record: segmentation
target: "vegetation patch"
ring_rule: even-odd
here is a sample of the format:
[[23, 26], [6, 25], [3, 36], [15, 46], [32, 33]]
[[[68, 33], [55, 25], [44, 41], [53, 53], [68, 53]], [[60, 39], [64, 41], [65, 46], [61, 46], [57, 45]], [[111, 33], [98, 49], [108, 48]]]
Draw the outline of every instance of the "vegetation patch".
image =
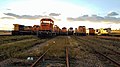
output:
[[22, 40], [34, 38], [38, 38], [32, 35], [19, 35], [17, 36], [0, 36], [0, 44], [4, 44], [17, 41]]
[[19, 42], [8, 45], [1, 45], [0, 48], [0, 56], [1, 56], [0, 60], [5, 60], [3, 59], [9, 58], [18, 57], [18, 53], [19, 54], [25, 51], [26, 50], [27, 50], [36, 45], [45, 41], [46, 40], [42, 40], [33, 38], [22, 42], [17, 43]]

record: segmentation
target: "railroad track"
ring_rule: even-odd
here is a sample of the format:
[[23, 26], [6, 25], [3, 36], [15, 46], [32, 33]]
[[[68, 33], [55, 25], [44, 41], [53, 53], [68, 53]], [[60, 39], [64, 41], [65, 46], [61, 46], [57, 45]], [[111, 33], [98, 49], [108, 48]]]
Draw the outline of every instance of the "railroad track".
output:
[[[108, 45], [120, 48], [120, 44], [119, 46], [120, 42], [119, 41], [115, 41], [103, 39], [96, 37], [92, 37], [94, 36], [90, 37], [92, 36], [88, 36], [88, 38], [94, 40], [92, 41], [96, 41], [101, 42], [101, 44], [104, 44], [105, 41], [107, 45], [108, 43]], [[104, 43], [102, 43], [102, 42], [103, 42]]]
[[46, 53], [50, 50], [51, 47], [48, 49], [36, 60], [30, 67], [35, 67], [38, 62], [43, 58], [41, 57], [44, 57]]
[[[109, 50], [116, 53], [116, 54], [120, 55], [120, 52], [116, 51], [115, 50], [110, 48], [103, 45], [100, 45], [100, 44], [97, 46], [101, 46], [101, 47]], [[86, 41], [96, 44], [99, 44], [94, 41], [86, 40]], [[83, 40], [84, 40], [84, 39], [83, 38]]]
[[[24, 49], [21, 47], [22, 48], [22, 51], [20, 51], [18, 50], [18, 51], [16, 51], [16, 54], [19, 54], [19, 56], [17, 56], [14, 58], [14, 57], [12, 57], [10, 58], [10, 57], [8, 57], [5, 53], [5, 52], [2, 52], [0, 56], [0, 67], [5, 67], [1, 65], [6, 65], [6, 66], [30, 66], [31, 63], [33, 63], [33, 61], [32, 62], [30, 61], [30, 62], [28, 62], [29, 60], [28, 58], [29, 56], [35, 59], [38, 57], [36, 56], [37, 54], [34, 54], [34, 56], [30, 56], [30, 53], [33, 53], [31, 51], [33, 51], [44, 45], [44, 43], [46, 43], [47, 41], [50, 41], [50, 39], [41, 39], [41, 40], [38, 40], [33, 42], [31, 41], [31, 42], [26, 42], [26, 44], [22, 44], [26, 46], [28, 46]], [[22, 55], [25, 55], [21, 58]], [[15, 60], [13, 59], [17, 59], [18, 61]], [[11, 50], [11, 51], [15, 51], [15, 50]], [[23, 58], [27, 58], [27, 59], [23, 59]], [[19, 44], [16, 44], [19, 45]], [[8, 49], [5, 49], [8, 50]], [[30, 43], [28, 44], [28, 43]], [[10, 46], [10, 47], [12, 47]], [[2, 53], [4, 53], [2, 54]], [[32, 39], [31, 39], [32, 40]], [[24, 42], [23, 42], [24, 43]], [[32, 43], [31, 42], [32, 42]], [[13, 44], [14, 45], [14, 44]], [[10, 48], [11, 49], [11, 48]], [[9, 53], [9, 52], [8, 52]], [[14, 54], [14, 53], [13, 53]]]
[[[45, 63], [47, 63], [45, 62], [46, 61], [46, 59], [44, 59], [45, 56], [50, 50], [54, 48], [52, 46], [55, 46], [55, 45], [53, 45], [47, 49], [33, 64], [32, 63], [30, 67], [35, 67], [40, 65], [46, 66], [46, 64]], [[55, 61], [57, 61], [57, 62], [55, 62], [53, 61], [53, 63], [57, 63], [58, 65], [56, 65], [55, 67], [61, 67], [61, 66], [64, 67], [65, 66], [65, 67], [70, 67], [70, 64], [69, 64], [69, 47], [68, 46], [65, 46], [64, 50], [65, 49], [65, 60], [61, 60], [64, 61], [63, 65], [60, 63], [60, 64], [58, 64], [59, 62], [62, 62], [59, 59], [55, 59]], [[67, 38], [65, 39], [65, 44], [68, 44]], [[52, 60], [49, 60], [50, 62], [48, 62], [48, 64], [52, 62]], [[54, 59], [55, 57], [51, 59]], [[51, 66], [54, 66], [54, 65], [51, 65]], [[42, 60], [44, 59], [45, 61]], [[41, 63], [40, 61], [42, 61]], [[44, 63], [45, 65], [43, 65]]]
[[[116, 58], [117, 56], [118, 60], [120, 60], [119, 57], [120, 57], [120, 53], [113, 50], [113, 49], [105, 47], [106, 46], [96, 45], [103, 48], [102, 49], [102, 50], [106, 50], [107, 48], [107, 52], [104, 52], [106, 53], [99, 51], [101, 50], [96, 49], [96, 47], [92, 46], [99, 43], [92, 42], [87, 39], [83, 39], [81, 38], [75, 37], [75, 39], [81, 42], [82, 43], [83, 43], [92, 49], [95, 53], [100, 55], [101, 56], [105, 58], [114, 64], [116, 64], [114, 65], [119, 67], [120, 65], [120, 63], [116, 60], [112, 58]], [[112, 55], [115, 55], [113, 56], [109, 56]], [[93, 43], [94, 43], [94, 44], [93, 45]], [[90, 46], [90, 44], [91, 44], [91, 45]], [[109, 55], [109, 54], [110, 54], [110, 55]]]
[[[24, 57], [28, 59], [23, 59], [24, 58], [17, 59], [17, 57], [15, 61], [14, 58], [9, 60], [10, 61], [1, 62], [1, 67], [4, 67], [4, 65], [9, 66], [22, 66], [37, 67], [44, 67], [48, 66], [51, 67], [49, 66], [57, 67], [55, 66], [60, 67], [69, 67], [69, 57], [68, 53], [70, 54], [68, 50], [69, 50], [69, 42], [67, 37], [62, 37], [62, 36], [55, 39], [48, 41], [38, 46], [36, 43], [37, 46], [35, 46], [29, 50], [26, 51], [19, 56], [25, 55], [26, 56]], [[30, 56], [32, 55], [30, 54], [36, 54], [34, 55]], [[40, 53], [39, 51], [40, 49]]]
[[[42, 59], [45, 55], [51, 48], [51, 47], [48, 49], [36, 60], [30, 67], [36, 67], [39, 61], [43, 60]], [[65, 50], [66, 56], [66, 67], [70, 67], [69, 64], [69, 58], [68, 51], [69, 53], [68, 48], [68, 47], [65, 48], [66, 52]]]
[[[98, 46], [102, 46], [101, 47], [109, 50], [116, 53], [116, 54], [120, 55], [120, 52], [116, 51], [115, 50], [105, 46], [99, 44]], [[85, 39], [87, 40], [83, 39], [81, 39], [89, 42], [89, 43], [93, 43], [97, 45], [99, 43], [94, 42], [96, 41], [92, 41], [89, 39], [90, 40]]]

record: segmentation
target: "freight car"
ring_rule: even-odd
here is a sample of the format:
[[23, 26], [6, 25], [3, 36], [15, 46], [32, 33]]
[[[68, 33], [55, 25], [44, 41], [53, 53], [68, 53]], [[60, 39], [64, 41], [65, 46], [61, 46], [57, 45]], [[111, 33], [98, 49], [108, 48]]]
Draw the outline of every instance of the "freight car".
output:
[[37, 32], [37, 36], [40, 37], [49, 37], [53, 36], [54, 32], [53, 28], [54, 24], [54, 21], [51, 19], [48, 18], [44, 18], [40, 20], [40, 30]]
[[63, 27], [61, 31], [60, 30], [60, 35], [68, 35], [68, 32], [66, 27]]
[[72, 27], [71, 26], [68, 30], [68, 35], [73, 35], [74, 31]]
[[109, 36], [120, 36], [120, 30], [111, 30], [109, 34]]
[[77, 27], [75, 30], [75, 34], [79, 36], [79, 35], [84, 36], [86, 35], [86, 27], [84, 26], [79, 26], [77, 30]]
[[94, 28], [89, 28], [89, 35], [95, 35], [95, 31]]

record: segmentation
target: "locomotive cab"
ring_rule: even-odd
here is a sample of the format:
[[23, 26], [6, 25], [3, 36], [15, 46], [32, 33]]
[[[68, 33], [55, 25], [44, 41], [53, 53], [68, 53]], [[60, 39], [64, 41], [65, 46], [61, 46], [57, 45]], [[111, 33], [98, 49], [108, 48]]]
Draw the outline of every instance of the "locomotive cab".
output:
[[52, 32], [53, 30], [54, 21], [51, 19], [42, 19], [40, 20], [41, 24], [40, 22], [41, 26], [40, 24], [40, 30], [43, 31], [48, 31]]

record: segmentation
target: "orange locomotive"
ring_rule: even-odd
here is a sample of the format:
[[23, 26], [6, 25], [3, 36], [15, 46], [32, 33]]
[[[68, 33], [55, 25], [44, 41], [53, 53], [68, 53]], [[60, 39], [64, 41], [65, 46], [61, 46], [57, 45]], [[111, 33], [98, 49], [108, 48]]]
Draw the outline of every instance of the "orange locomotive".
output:
[[95, 31], [94, 28], [89, 28], [89, 35], [95, 35]]
[[40, 20], [41, 24], [40, 27], [40, 31], [51, 31], [52, 33], [53, 29], [54, 21], [52, 19], [46, 18], [44, 18]]
[[49, 37], [53, 36], [54, 31], [53, 33], [54, 30], [53, 29], [54, 21], [52, 19], [46, 18], [44, 18], [40, 20], [40, 29], [37, 33], [37, 36], [40, 37]]
[[68, 35], [67, 28], [65, 27], [63, 27], [60, 33], [62, 35]]
[[86, 27], [84, 26], [79, 26], [78, 29], [76, 27], [75, 32], [76, 35], [80, 35], [85, 36], [86, 34]]
[[37, 32], [40, 30], [40, 26], [38, 25], [34, 25], [32, 29], [32, 33], [33, 35], [37, 35]]
[[70, 27], [68, 30], [68, 35], [73, 35], [74, 32], [73, 27]]
[[55, 35], [59, 35], [61, 30], [56, 24], [54, 27], [54, 31]]

